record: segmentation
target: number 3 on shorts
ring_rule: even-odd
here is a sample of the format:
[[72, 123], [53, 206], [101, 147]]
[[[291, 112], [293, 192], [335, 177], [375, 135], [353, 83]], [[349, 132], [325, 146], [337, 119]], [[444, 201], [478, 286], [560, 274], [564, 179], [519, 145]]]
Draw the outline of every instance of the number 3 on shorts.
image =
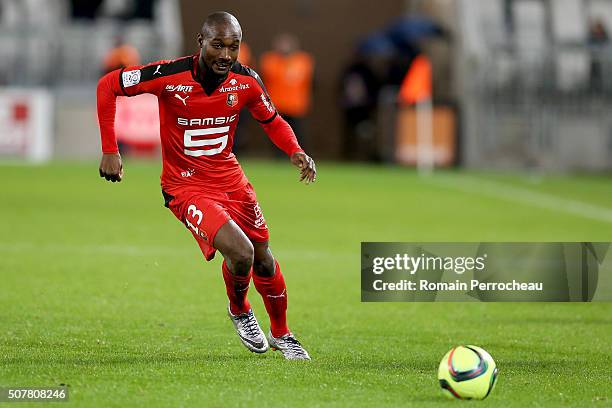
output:
[[198, 227], [201, 223], [203, 218], [203, 214], [200, 210], [199, 211], [195, 205], [191, 204], [188, 208], [187, 211], [188, 215], [190, 215], [194, 218], [198, 217], [197, 218], [197, 223]]

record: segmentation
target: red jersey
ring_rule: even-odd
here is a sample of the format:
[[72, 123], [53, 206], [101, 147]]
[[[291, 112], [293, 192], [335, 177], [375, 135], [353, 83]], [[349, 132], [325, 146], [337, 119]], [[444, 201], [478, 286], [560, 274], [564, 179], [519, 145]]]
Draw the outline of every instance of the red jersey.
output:
[[163, 190], [171, 194], [181, 190], [194, 188], [199, 190], [228, 192], [235, 191], [245, 186], [248, 182], [232, 150], [234, 134], [239, 120], [239, 113], [244, 107], [248, 108], [254, 118], [259, 121], [272, 141], [289, 155], [302, 150], [291, 128], [277, 113], [257, 73], [251, 69], [236, 62], [225, 78], [200, 73], [198, 61], [199, 55], [194, 55], [172, 61], [159, 61], [144, 66], [127, 68], [111, 72], [102, 78], [98, 85], [98, 113], [104, 154], [118, 152], [114, 130], [115, 96], [133, 96], [144, 93], [151, 93], [158, 97], [163, 165], [161, 180]]

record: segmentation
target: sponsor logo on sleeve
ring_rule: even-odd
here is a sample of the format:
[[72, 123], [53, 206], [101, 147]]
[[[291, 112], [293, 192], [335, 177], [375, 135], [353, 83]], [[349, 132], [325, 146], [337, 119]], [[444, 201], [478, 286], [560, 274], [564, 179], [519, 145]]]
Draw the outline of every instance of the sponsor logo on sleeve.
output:
[[264, 93], [261, 93], [260, 97], [264, 105], [265, 105], [269, 112], [274, 113], [275, 110], [271, 103], [267, 97]]
[[122, 73], [122, 79], [123, 85], [125, 88], [133, 86], [139, 83], [140, 81], [141, 75], [141, 71], [139, 70], [133, 70], [129, 71], [126, 71]]

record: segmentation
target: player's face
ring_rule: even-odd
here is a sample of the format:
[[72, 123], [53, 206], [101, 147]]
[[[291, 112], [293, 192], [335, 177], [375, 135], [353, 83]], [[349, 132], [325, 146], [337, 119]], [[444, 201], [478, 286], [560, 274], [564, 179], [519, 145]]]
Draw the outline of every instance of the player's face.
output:
[[210, 36], [202, 41], [201, 57], [208, 68], [218, 75], [226, 75], [229, 71], [233, 63], [237, 60], [240, 46], [241, 34], [230, 25], [225, 27], [215, 27]]

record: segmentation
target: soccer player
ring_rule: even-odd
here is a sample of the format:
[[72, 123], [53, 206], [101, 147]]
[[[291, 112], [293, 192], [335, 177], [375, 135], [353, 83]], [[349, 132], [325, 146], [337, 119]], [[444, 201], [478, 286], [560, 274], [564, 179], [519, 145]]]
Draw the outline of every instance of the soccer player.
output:
[[[97, 90], [97, 105], [103, 153], [99, 169], [100, 176], [111, 182], [122, 181], [123, 167], [114, 132], [115, 100], [117, 96], [132, 96], [144, 93], [154, 94], [158, 97], [163, 165], [161, 183], [165, 204], [194, 236], [206, 260], [211, 260], [218, 249], [223, 257], [222, 271], [229, 300], [228, 314], [242, 343], [252, 352], [263, 353], [270, 347], [281, 352], [286, 359], [310, 360], [309, 355], [288, 328], [286, 319], [287, 293], [281, 269], [268, 247], [269, 232], [254, 191], [232, 151], [233, 138], [241, 109], [245, 106], [260, 123], [272, 141], [289, 156], [292, 163], [300, 169], [300, 180], [307, 184], [316, 180], [316, 164], [300, 147], [291, 128], [276, 111], [257, 73], [237, 61], [242, 35], [241, 27], [234, 16], [225, 12], [215, 12], [207, 17], [197, 38], [200, 53], [171, 61], [159, 61], [144, 66], [130, 67], [108, 73], [99, 82]], [[271, 324], [267, 339], [252, 311], [247, 295], [251, 278], [263, 299]]]

